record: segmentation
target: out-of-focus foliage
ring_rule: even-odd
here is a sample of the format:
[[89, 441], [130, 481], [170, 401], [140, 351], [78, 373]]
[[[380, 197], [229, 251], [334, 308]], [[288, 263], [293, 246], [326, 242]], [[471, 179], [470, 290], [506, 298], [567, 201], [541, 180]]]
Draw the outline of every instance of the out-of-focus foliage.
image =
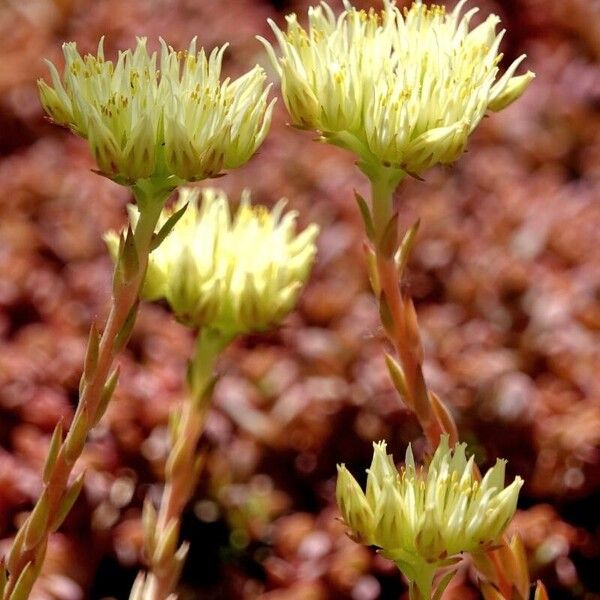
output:
[[[524, 51], [537, 78], [519, 102], [483, 121], [457, 165], [430, 172], [425, 183], [407, 181], [397, 198], [406, 226], [420, 215], [422, 225], [408, 270], [408, 285], [416, 300], [424, 338], [428, 382], [453, 407], [463, 437], [487, 469], [499, 455], [508, 459], [508, 477], [523, 476], [522, 507], [511, 527], [522, 534], [534, 576], [545, 578], [552, 598], [595, 598], [599, 593], [594, 564], [598, 561], [597, 503], [600, 490], [600, 174], [600, 16], [597, 2], [588, 0], [479, 2], [481, 14], [498, 13], [509, 32], [503, 44], [506, 64]], [[311, 136], [286, 127], [283, 106], [277, 104], [273, 128], [259, 153], [246, 167], [218, 181], [233, 198], [249, 186], [257, 202], [272, 203], [284, 195], [300, 214], [301, 227], [315, 219], [321, 226], [317, 264], [297, 311], [278, 332], [240, 341], [225, 354], [206, 437], [209, 454], [206, 472], [183, 525], [193, 544], [181, 597], [281, 600], [344, 598], [399, 598], [405, 588], [392, 565], [346, 538], [334, 504], [335, 463], [343, 461], [357, 475], [369, 465], [372, 440], [387, 438], [389, 451], [401, 456], [410, 440], [418, 458], [423, 449], [417, 425], [398, 401], [387, 377], [375, 304], [368, 290], [361, 248], [361, 222], [352, 199], [352, 187], [364, 193], [367, 185], [344, 152], [311, 142]], [[269, 35], [267, 16], [283, 24], [283, 11], [304, 13], [308, 3], [237, 0], [222, 10], [220, 0], [28, 0], [7, 0], [0, 5], [0, 411], [0, 537], [8, 539], [40, 490], [39, 475], [54, 424], [72, 418], [89, 322], [106, 311], [111, 267], [100, 234], [124, 224], [126, 195], [118, 186], [90, 172], [94, 164], [83, 142], [44, 121], [34, 81], [45, 72], [43, 55], [60, 64], [60, 43], [74, 39], [82, 51], [93, 51], [104, 34], [107, 57], [144, 34], [157, 45], [159, 34], [175, 47], [185, 45], [195, 34], [206, 48], [229, 41], [232, 48], [223, 70], [234, 77], [258, 61], [270, 68], [255, 34]], [[141, 540], [140, 509], [145, 492], [159, 489], [164, 464], [167, 410], [179, 397], [192, 340], [160, 307], [145, 305], [122, 363], [122, 377], [115, 401], [83, 456], [87, 486], [60, 535], [54, 538], [35, 598], [125, 597], [138, 567]], [[465, 573], [453, 583], [447, 598], [478, 598]]]

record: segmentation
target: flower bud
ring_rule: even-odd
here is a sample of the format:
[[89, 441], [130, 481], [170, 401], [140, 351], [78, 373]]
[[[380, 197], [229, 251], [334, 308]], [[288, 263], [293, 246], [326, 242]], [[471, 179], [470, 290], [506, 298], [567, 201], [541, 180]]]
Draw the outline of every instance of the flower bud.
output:
[[531, 72], [521, 76], [512, 76], [525, 56], [518, 57], [496, 83], [501, 56], [498, 52], [503, 33], [495, 33], [499, 18], [492, 14], [480, 25], [470, 31], [469, 23], [477, 8], [460, 16], [465, 0], [449, 13], [440, 5], [427, 6], [416, 0], [410, 8], [401, 10], [390, 0], [385, 0], [382, 12], [358, 10], [345, 1], [345, 9], [338, 18], [326, 2], [309, 9], [307, 30], [299, 24], [295, 15], [288, 15], [286, 32], [269, 20], [279, 47], [279, 57], [269, 42], [259, 37], [280, 77], [284, 101], [295, 126], [319, 130], [325, 140], [357, 153], [369, 171], [376, 165], [417, 174], [438, 163], [445, 164], [455, 161], [463, 151], [469, 137], [488, 109], [501, 110], [521, 95], [534, 76]]
[[380, 547], [383, 555], [395, 561], [409, 579], [421, 587], [425, 598], [436, 568], [447, 565], [447, 559], [463, 552], [477, 552], [493, 546], [499, 539], [515, 511], [519, 491], [523, 482], [518, 476], [508, 487], [504, 487], [505, 461], [500, 460], [489, 470], [481, 481], [475, 476], [473, 458], [466, 460], [464, 443], [457, 445], [451, 451], [446, 434], [442, 439], [428, 467], [415, 467], [410, 446], [407, 451], [405, 466], [398, 472], [384, 442], [374, 444], [373, 460], [368, 473], [366, 496], [345, 467], [338, 467], [337, 501], [344, 520], [358, 540]]
[[38, 83], [41, 101], [45, 110], [56, 123], [68, 127], [87, 140], [102, 173], [120, 183], [132, 185], [138, 180], [153, 178], [161, 180], [172, 178], [176, 182], [198, 180], [217, 175], [223, 170], [239, 166], [251, 157], [262, 142], [269, 128], [273, 103], [266, 104], [269, 87], [265, 87], [265, 73], [258, 65], [235, 81], [220, 81], [222, 59], [226, 46], [214, 49], [207, 58], [203, 49], [197, 51], [194, 37], [187, 51], [177, 52], [161, 40], [160, 57], [147, 51], [146, 38], [138, 38], [136, 47], [119, 53], [116, 63], [105, 60], [102, 39], [96, 55], [81, 56], [74, 43], [63, 44], [65, 64], [62, 80], [55, 66], [49, 63], [52, 86], [41, 79]]
[[359, 485], [344, 465], [338, 465], [338, 476], [336, 488], [336, 499], [345, 523], [351, 528], [357, 539], [366, 544], [371, 544], [372, 535], [374, 526], [374, 517], [372, 509], [363, 492]]
[[[226, 194], [220, 190], [182, 188], [176, 205], [164, 211], [159, 220], [157, 231], [167, 224], [170, 217], [187, 207], [160, 245], [151, 254], [141, 296], [148, 300], [165, 299], [179, 321], [191, 326], [213, 328], [232, 335], [266, 329], [278, 323], [294, 308], [299, 292], [307, 278], [316, 253], [315, 240], [318, 230], [317, 225], [310, 225], [299, 234], [295, 233], [296, 212], [283, 213], [284, 202], [280, 201], [270, 212], [264, 206], [251, 206], [248, 192], [244, 192], [237, 212], [232, 216]], [[118, 250], [118, 235], [110, 231], [105, 237], [114, 259]], [[134, 225], [137, 220], [137, 209], [132, 207], [129, 215]]]
[[505, 81], [499, 81], [492, 89], [492, 97], [488, 106], [490, 110], [497, 112], [505, 108], [521, 96], [530, 83], [536, 77], [533, 72], [529, 71], [522, 75], [511, 78]]

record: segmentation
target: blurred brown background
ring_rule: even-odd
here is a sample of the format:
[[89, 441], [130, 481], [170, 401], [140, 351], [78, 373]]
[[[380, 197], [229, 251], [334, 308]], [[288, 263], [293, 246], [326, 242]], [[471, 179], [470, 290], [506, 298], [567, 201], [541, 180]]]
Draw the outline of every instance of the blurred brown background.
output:
[[[519, 474], [527, 480], [514, 524], [527, 545], [533, 578], [544, 577], [553, 599], [599, 599], [600, 383], [600, 6], [599, 0], [480, 0], [481, 14], [499, 13], [508, 32], [503, 44], [506, 64], [523, 51], [537, 78], [523, 98], [510, 108], [483, 121], [463, 158], [453, 168], [430, 171], [425, 182], [407, 181], [396, 197], [406, 226], [419, 216], [423, 221], [406, 283], [417, 302], [427, 357], [429, 384], [451, 405], [464, 438], [486, 467], [499, 455], [509, 459], [509, 477]], [[217, 181], [237, 199], [243, 186], [252, 187], [255, 200], [269, 204], [286, 195], [304, 223], [314, 219], [322, 226], [317, 264], [298, 311], [277, 332], [242, 340], [224, 356], [205, 442], [209, 452], [208, 468], [185, 519], [184, 536], [193, 542], [180, 597], [281, 600], [398, 599], [406, 593], [401, 578], [387, 562], [346, 538], [332, 501], [336, 462], [344, 461], [357, 474], [369, 466], [371, 441], [385, 438], [398, 460], [411, 440], [419, 453], [424, 447], [417, 425], [391, 389], [382, 359], [383, 339], [361, 256], [361, 228], [351, 189], [368, 190], [346, 152], [312, 142], [313, 136], [288, 128], [280, 99], [270, 137], [249, 165]], [[40, 470], [54, 424], [72, 416], [90, 321], [106, 316], [111, 268], [100, 234], [124, 223], [127, 191], [96, 175], [85, 143], [44, 120], [36, 94], [35, 78], [48, 75], [42, 57], [61, 62], [60, 43], [75, 39], [81, 50], [93, 51], [102, 34], [111, 57], [142, 34], [184, 48], [194, 34], [205, 48], [231, 41], [225, 69], [231, 75], [259, 62], [270, 69], [255, 34], [269, 35], [267, 16], [281, 24], [286, 11], [305, 13], [307, 2], [231, 0], [1, 0], [0, 15], [0, 532], [2, 552], [40, 490]], [[54, 536], [35, 599], [125, 598], [140, 563], [140, 507], [145, 493], [159, 495], [166, 445], [165, 424], [170, 405], [178, 401], [192, 337], [159, 306], [144, 306], [123, 364], [117, 397], [87, 447], [79, 468], [87, 470], [85, 491], [59, 535]], [[446, 598], [478, 598], [464, 572]]]

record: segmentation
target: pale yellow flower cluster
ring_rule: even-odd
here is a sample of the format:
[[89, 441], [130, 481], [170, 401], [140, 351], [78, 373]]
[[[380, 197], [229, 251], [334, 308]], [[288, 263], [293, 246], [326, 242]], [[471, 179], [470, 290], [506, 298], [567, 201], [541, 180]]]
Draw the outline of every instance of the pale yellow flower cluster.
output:
[[518, 76], [513, 76], [524, 55], [513, 62], [498, 80], [499, 46], [504, 32], [495, 33], [499, 18], [492, 14], [480, 25], [470, 31], [469, 24], [477, 9], [471, 9], [461, 17], [464, 0], [449, 14], [443, 6], [427, 6], [418, 1], [402, 12], [389, 0], [385, 0], [382, 12], [357, 10], [346, 1], [344, 13], [337, 17], [327, 3], [309, 9], [307, 30], [300, 25], [295, 14], [288, 15], [286, 32], [270, 21], [280, 49], [280, 58], [266, 40], [261, 38], [280, 77], [285, 104], [296, 126], [320, 131], [326, 140], [356, 152], [366, 164], [390, 166], [411, 173], [419, 173], [435, 164], [452, 162], [462, 153], [470, 134], [488, 110], [501, 110], [521, 95], [534, 76], [531, 72]]
[[409, 445], [404, 467], [398, 472], [391, 455], [387, 455], [385, 441], [374, 445], [374, 455], [368, 474], [365, 493], [344, 465], [338, 466], [337, 502], [345, 522], [363, 543], [380, 547], [384, 556], [395, 561], [404, 574], [422, 588], [427, 588], [437, 567], [445, 564], [448, 558], [463, 552], [475, 552], [490, 548], [499, 538], [515, 512], [519, 491], [524, 482], [518, 477], [505, 489], [504, 484], [506, 460], [498, 460], [480, 481], [475, 477], [473, 457], [467, 460], [465, 454], [466, 444], [459, 444], [452, 451], [448, 445], [448, 437], [444, 435], [428, 467], [416, 467]]
[[[232, 335], [263, 330], [280, 322], [294, 307], [300, 290], [308, 275], [316, 253], [315, 240], [319, 228], [312, 223], [299, 234], [295, 233], [296, 212], [283, 212], [285, 202], [281, 201], [270, 211], [263, 206], [251, 206], [249, 192], [243, 193], [238, 210], [232, 215], [228, 198], [224, 192], [214, 189], [181, 188], [178, 202], [170, 209], [165, 210], [158, 221], [158, 231], [174, 213], [187, 205], [183, 215], [166, 238], [150, 256], [142, 297], [148, 300], [166, 299], [177, 319], [191, 326], [218, 329]], [[119, 237], [112, 231], [106, 237], [111, 253], [115, 256]], [[130, 206], [131, 223], [137, 222], [137, 208]]]
[[74, 43], [64, 43], [65, 67], [62, 82], [56, 67], [49, 62], [53, 86], [40, 79], [39, 86], [41, 100], [46, 111], [56, 123], [67, 126], [79, 135], [87, 139], [102, 173], [121, 183], [133, 183], [139, 179], [175, 177], [182, 181], [193, 181], [216, 175], [222, 170], [236, 167], [247, 161], [262, 142], [269, 128], [273, 103], [267, 104], [268, 89], [263, 69], [257, 66], [238, 79], [220, 81], [222, 59], [226, 46], [214, 49], [207, 58], [203, 49], [196, 51], [196, 38], [191, 42], [187, 51], [177, 52], [161, 40], [160, 56], [148, 52], [146, 38], [138, 38], [136, 47], [119, 53], [116, 63], [104, 59], [103, 40], [99, 44], [97, 55], [80, 56]]

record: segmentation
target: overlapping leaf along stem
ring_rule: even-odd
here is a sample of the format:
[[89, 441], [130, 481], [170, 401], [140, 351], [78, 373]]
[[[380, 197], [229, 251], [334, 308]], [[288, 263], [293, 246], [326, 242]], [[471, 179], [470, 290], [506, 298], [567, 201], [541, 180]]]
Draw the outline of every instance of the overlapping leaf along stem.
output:
[[138, 183], [133, 189], [141, 215], [135, 230], [128, 229], [127, 235], [122, 238], [117, 265], [114, 273], [112, 301], [105, 328], [101, 336], [94, 324], [91, 329], [80, 387], [79, 402], [70, 427], [64, 440], [62, 434], [62, 423], [58, 424], [52, 437], [43, 473], [44, 490], [30, 514], [18, 531], [3, 566], [0, 581], [0, 595], [3, 600], [23, 600], [28, 597], [42, 567], [50, 534], [58, 529], [74, 504], [83, 485], [83, 472], [70, 482], [72, 471], [83, 450], [88, 434], [105, 412], [117, 382], [118, 371], [110, 372], [114, 358], [127, 342], [137, 315], [138, 297], [153, 242], [154, 231], [161, 209], [172, 187], [147, 180]]
[[411, 298], [402, 292], [400, 281], [418, 229], [418, 221], [400, 241], [398, 230], [398, 215], [393, 209], [393, 192], [404, 175], [396, 170], [379, 169], [375, 174], [371, 173], [372, 201], [370, 210], [361, 196], [357, 196], [369, 240], [366, 246], [367, 261], [372, 288], [378, 299], [381, 320], [387, 336], [396, 353], [396, 358], [387, 353], [386, 361], [393, 383], [407, 405], [416, 416], [432, 448], [436, 449], [441, 434], [448, 433], [451, 445], [458, 441], [457, 428], [451, 415], [436, 395], [428, 390], [423, 375], [423, 352], [418, 328], [416, 312]]
[[140, 573], [132, 589], [130, 600], [166, 600], [175, 588], [188, 550], [188, 542], [178, 545], [182, 514], [195, 489], [203, 464], [203, 454], [197, 452], [198, 443], [201, 438], [215, 380], [214, 367], [219, 354], [231, 340], [232, 336], [214, 329], [205, 329], [198, 336], [195, 353], [189, 364], [187, 380], [187, 394], [180, 405], [172, 412], [170, 422], [171, 448], [165, 468], [165, 486], [158, 514], [149, 500], [145, 501], [143, 518], [144, 536], [144, 550], [148, 567], [148, 574]]

